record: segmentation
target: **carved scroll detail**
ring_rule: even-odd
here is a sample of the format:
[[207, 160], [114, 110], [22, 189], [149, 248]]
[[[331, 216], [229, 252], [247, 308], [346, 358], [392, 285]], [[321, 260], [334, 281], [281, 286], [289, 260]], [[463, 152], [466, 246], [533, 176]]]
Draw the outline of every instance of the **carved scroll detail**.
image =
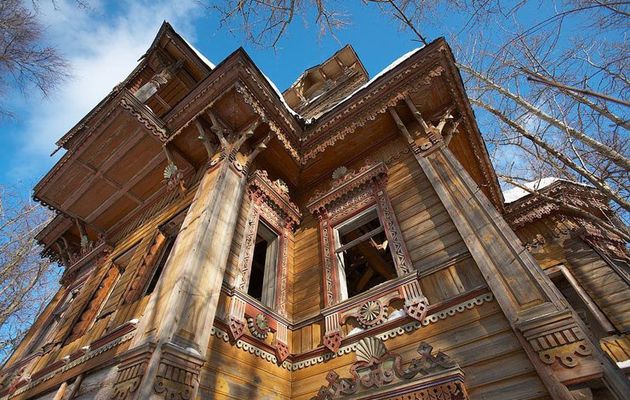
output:
[[[317, 395], [310, 400], [331, 400], [351, 396], [360, 395], [369, 390], [370, 398], [387, 399], [395, 398], [391, 395], [405, 393], [402, 399], [412, 399], [416, 398], [425, 399], [468, 399], [463, 383], [463, 374], [456, 363], [441, 351], [434, 355], [432, 346], [425, 342], [421, 343], [417, 350], [420, 357], [411, 360], [407, 367], [403, 368], [402, 357], [395, 353], [389, 352], [382, 340], [375, 337], [368, 337], [361, 340], [356, 347], [356, 361], [350, 368], [350, 377], [342, 378], [335, 370], [330, 370], [326, 378], [328, 385], [321, 387]], [[416, 389], [408, 384], [412, 380], [418, 380], [419, 384]], [[438, 394], [443, 397], [424, 397]], [[398, 389], [404, 385], [405, 389]]]

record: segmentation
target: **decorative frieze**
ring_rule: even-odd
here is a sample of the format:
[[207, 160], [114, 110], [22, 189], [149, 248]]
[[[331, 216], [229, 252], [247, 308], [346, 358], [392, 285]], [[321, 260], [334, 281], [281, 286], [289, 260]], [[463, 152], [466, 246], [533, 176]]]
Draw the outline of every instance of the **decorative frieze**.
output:
[[[399, 336], [410, 333], [422, 327], [448, 318], [467, 311], [483, 304], [494, 300], [492, 293], [487, 293], [475, 297], [427, 316], [421, 321], [414, 321], [382, 331], [374, 336], [384, 341]], [[280, 363], [281, 367], [289, 370], [294, 371], [316, 365], [320, 363], [326, 362], [334, 358], [346, 355], [356, 350], [357, 342], [352, 342], [343, 346], [339, 346], [337, 352], [329, 352], [316, 356], [302, 359], [293, 362], [286, 360]], [[240, 339], [233, 343], [238, 348], [243, 350], [274, 364], [278, 363], [278, 358], [274, 355], [250, 343]], [[212, 335], [226, 342], [230, 342], [230, 335], [216, 325], [211, 328]]]
[[[422, 393], [427, 395], [440, 393], [442, 397], [433, 397], [440, 400], [451, 399], [468, 399], [463, 383], [463, 373], [457, 364], [445, 354], [440, 352], [434, 355], [432, 346], [425, 342], [421, 342], [417, 350], [420, 357], [412, 359], [404, 369], [402, 358], [399, 354], [388, 351], [383, 341], [376, 337], [367, 337], [358, 342], [355, 352], [356, 362], [350, 366], [350, 377], [342, 378], [335, 370], [330, 370], [326, 378], [328, 385], [322, 386], [312, 400], [330, 400], [342, 398], [354, 399], [368, 397], [376, 399], [391, 399], [395, 394], [408, 395], [400, 398], [425, 398], [419, 397]], [[419, 385], [408, 384], [417, 380]], [[445, 387], [445, 382], [451, 384]]]

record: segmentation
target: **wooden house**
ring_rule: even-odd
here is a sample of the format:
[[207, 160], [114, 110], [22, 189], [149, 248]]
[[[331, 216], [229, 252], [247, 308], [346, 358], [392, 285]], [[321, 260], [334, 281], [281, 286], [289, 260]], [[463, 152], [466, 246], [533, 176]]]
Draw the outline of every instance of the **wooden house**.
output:
[[[137, 67], [57, 143], [66, 152], [35, 188], [35, 198], [58, 213], [38, 237], [47, 255], [65, 266], [61, 288], [2, 369], [2, 399], [584, 399], [624, 399], [630, 391], [623, 369], [628, 367], [629, 290], [626, 246], [615, 236], [537, 196], [524, 196], [505, 203], [449, 46], [442, 38], [406, 54], [371, 79], [350, 45], [305, 72], [282, 94], [241, 48], [215, 66], [165, 23]], [[604, 197], [592, 188], [556, 180], [544, 189], [552, 198], [565, 199], [584, 213], [612, 215]]]

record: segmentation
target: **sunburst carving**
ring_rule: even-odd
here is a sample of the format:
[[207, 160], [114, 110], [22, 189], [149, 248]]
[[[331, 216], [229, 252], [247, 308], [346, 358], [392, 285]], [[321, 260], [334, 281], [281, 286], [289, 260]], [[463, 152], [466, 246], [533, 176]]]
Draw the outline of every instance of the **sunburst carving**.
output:
[[356, 360], [361, 361], [368, 362], [373, 359], [379, 360], [383, 355], [387, 353], [387, 349], [381, 339], [374, 337], [368, 337], [361, 340], [357, 345], [355, 355], [356, 353]]

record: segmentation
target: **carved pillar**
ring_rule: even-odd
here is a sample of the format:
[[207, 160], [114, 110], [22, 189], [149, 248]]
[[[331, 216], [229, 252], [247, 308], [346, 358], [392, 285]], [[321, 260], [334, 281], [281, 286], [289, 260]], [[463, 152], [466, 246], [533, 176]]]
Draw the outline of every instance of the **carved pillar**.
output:
[[[253, 134], [250, 130], [230, 134], [228, 141], [218, 127], [216, 133], [220, 140], [220, 152], [213, 157], [208, 170], [201, 180], [167, 261], [161, 278], [147, 307], [131, 349], [128, 353], [133, 360], [131, 365], [123, 355], [124, 369], [119, 369], [119, 381], [114, 388], [119, 399], [183, 399], [196, 398], [200, 370], [206, 358], [207, 346], [216, 312], [228, 256], [246, 184], [245, 161], [251, 161], [251, 153], [249, 158], [238, 153], [240, 146]], [[130, 385], [124, 376], [138, 370], [142, 370], [140, 383]]]
[[[529, 357], [554, 399], [572, 400], [573, 396], [565, 385], [584, 382], [604, 374], [601, 363], [606, 361], [594, 351], [595, 346], [586, 335], [581, 321], [568, 310], [559, 293], [530, 254], [521, 245], [515, 234], [447, 147], [443, 147], [425, 157], [419, 154], [418, 147], [411, 143], [418, 163], [428, 178], [455, 224], [465, 243]], [[620, 397], [629, 384], [608, 368], [604, 377], [612, 390]]]

